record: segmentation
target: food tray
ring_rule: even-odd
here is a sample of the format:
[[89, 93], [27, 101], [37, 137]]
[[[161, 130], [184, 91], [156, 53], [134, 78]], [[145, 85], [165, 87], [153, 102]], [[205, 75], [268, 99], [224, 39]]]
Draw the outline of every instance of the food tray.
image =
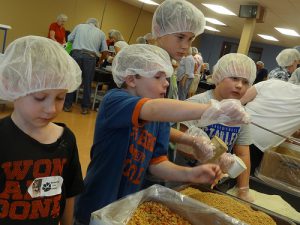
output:
[[130, 195], [113, 203], [99, 210], [92, 213], [90, 225], [126, 225], [134, 212], [139, 205], [146, 201], [155, 201], [163, 204], [169, 208], [170, 210], [186, 219], [193, 225], [246, 225], [246, 224], [216, 209], [184, 195], [178, 192], [160, 185], [154, 185], [144, 190]]
[[[294, 208], [299, 212], [300, 210], [300, 198], [290, 193], [280, 190], [268, 185], [262, 181], [255, 177], [250, 177], [249, 184], [250, 188], [256, 191], [272, 195], [279, 195]], [[295, 224], [300, 225], [299, 222], [293, 221], [292, 223], [292, 219], [283, 216], [269, 210], [253, 204], [246, 202], [246, 203], [250, 204], [252, 208], [260, 210], [266, 213], [272, 217], [276, 222], [278, 224]], [[216, 185], [217, 193], [222, 192], [220, 193], [224, 194], [229, 195], [225, 193], [230, 189], [233, 188], [236, 184], [236, 180], [232, 179], [227, 179], [222, 182]], [[240, 201], [243, 201], [241, 200], [233, 196], [231, 196]]]

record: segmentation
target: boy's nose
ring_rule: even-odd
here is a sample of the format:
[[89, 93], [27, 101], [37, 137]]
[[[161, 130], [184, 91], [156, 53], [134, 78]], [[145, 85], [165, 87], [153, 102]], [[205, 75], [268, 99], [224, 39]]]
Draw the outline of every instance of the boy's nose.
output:
[[169, 85], [169, 83], [167, 79], [166, 78], [163, 85], [166, 87], [170, 86]]
[[57, 110], [56, 105], [52, 103], [50, 103], [46, 105], [45, 108], [45, 112], [48, 113], [55, 113]]
[[183, 41], [181, 47], [186, 50], [189, 49], [190, 45], [190, 42], [188, 41]]
[[243, 85], [243, 81], [241, 80], [239, 80], [236, 85], [238, 87], [242, 87]]

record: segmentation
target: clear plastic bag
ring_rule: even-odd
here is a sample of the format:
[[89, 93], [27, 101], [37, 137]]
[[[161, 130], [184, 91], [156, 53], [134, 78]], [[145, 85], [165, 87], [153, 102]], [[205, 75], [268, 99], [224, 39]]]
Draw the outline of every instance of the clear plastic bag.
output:
[[178, 192], [159, 185], [154, 185], [144, 190], [128, 196], [92, 213], [91, 218], [90, 225], [126, 225], [127, 223], [138, 206], [144, 202], [149, 201], [155, 201], [163, 204], [171, 210], [184, 218], [194, 225], [206, 225], [210, 224], [227, 225], [233, 224], [236, 225], [246, 225], [246, 224], [218, 210], [196, 200], [190, 198]]

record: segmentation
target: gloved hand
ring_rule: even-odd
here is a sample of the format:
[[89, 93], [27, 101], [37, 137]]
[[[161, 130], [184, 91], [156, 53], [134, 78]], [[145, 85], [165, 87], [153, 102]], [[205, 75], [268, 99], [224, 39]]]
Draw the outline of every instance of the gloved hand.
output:
[[218, 163], [223, 173], [227, 173], [230, 168], [233, 164], [235, 160], [234, 157], [234, 155], [229, 153], [223, 153], [220, 157]]
[[182, 139], [187, 144], [178, 144], [177, 146], [178, 150], [194, 156], [195, 158], [203, 163], [210, 159], [214, 156], [215, 152], [214, 153], [215, 147], [211, 142], [209, 138], [205, 132], [201, 129], [197, 127], [193, 126], [192, 126], [183, 134]]
[[253, 196], [251, 196], [249, 191], [249, 187], [240, 187], [238, 188], [237, 197], [238, 197], [248, 202], [254, 202], [255, 198], [254, 200]]
[[238, 124], [243, 124], [250, 123], [250, 117], [242, 106], [240, 101], [235, 99], [227, 99], [221, 101], [221, 102], [212, 99], [211, 102], [211, 106], [202, 114], [201, 118], [196, 125], [198, 127], [203, 127], [207, 126], [211, 124], [224, 123], [231, 125]]

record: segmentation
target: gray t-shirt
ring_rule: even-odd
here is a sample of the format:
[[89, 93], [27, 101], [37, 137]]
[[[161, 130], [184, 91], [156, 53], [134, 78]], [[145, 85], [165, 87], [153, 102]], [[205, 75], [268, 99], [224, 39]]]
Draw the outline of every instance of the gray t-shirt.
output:
[[[202, 127], [202, 128], [207, 134], [210, 138], [211, 138], [216, 135], [220, 138], [227, 144], [229, 152], [232, 152], [232, 149], [234, 145], [248, 145], [252, 144], [251, 139], [249, 125], [242, 125], [228, 126], [224, 124], [213, 124], [206, 127]], [[210, 99], [214, 99], [213, 92], [213, 90], [209, 90], [205, 92], [197, 95], [192, 96], [191, 98], [185, 100], [188, 101], [198, 103], [209, 103]], [[196, 121], [186, 121], [182, 123], [188, 127], [192, 126], [196, 124]]]

